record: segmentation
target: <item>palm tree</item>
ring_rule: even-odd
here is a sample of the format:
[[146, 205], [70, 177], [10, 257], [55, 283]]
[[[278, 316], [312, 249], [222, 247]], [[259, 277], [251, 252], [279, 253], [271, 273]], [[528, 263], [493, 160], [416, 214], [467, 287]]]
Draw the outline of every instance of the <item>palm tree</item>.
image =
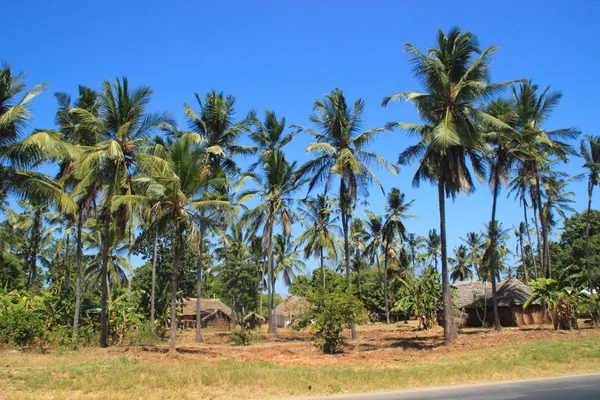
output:
[[585, 246], [586, 250], [586, 263], [588, 275], [588, 278], [591, 282], [591, 268], [589, 246], [589, 236], [590, 216], [592, 200], [593, 188], [598, 185], [600, 176], [600, 136], [586, 136], [584, 140], [581, 141], [580, 148], [580, 155], [584, 158], [585, 164], [582, 166], [588, 170], [588, 203], [586, 217], [586, 226], [585, 230], [586, 238]]
[[[245, 119], [239, 122], [234, 121], [236, 98], [231, 95], [225, 96], [222, 92], [218, 93], [214, 90], [206, 94], [204, 102], [196, 92], [195, 95], [200, 110], [197, 114], [189, 104], [184, 104], [186, 118], [190, 129], [202, 138], [201, 146], [204, 152], [204, 162], [199, 171], [200, 175], [211, 178], [219, 177], [218, 181], [226, 180], [225, 184], [220, 185], [221, 196], [230, 197], [229, 190], [239, 175], [239, 169], [234, 159], [238, 155], [248, 156], [255, 153], [258, 149], [253, 147], [239, 145], [238, 141], [244, 133], [248, 132], [252, 123], [257, 121], [254, 113], [249, 113]], [[200, 293], [201, 287], [202, 256], [200, 254], [197, 275], [197, 292]], [[200, 220], [200, 237], [202, 241], [207, 228]], [[199, 323], [197, 324], [196, 341], [201, 342], [202, 340]], [[199, 316], [200, 310], [200, 296], [198, 293], [196, 308]], [[227, 231], [227, 218], [223, 215], [221, 219], [225, 224], [223, 231]], [[205, 191], [212, 190], [206, 186]], [[227, 256], [223, 259], [227, 262]], [[212, 181], [208, 178], [207, 183]]]
[[[166, 156], [164, 162], [160, 163], [153, 159], [143, 160], [139, 166], [143, 175], [136, 179], [137, 182], [145, 185], [145, 195], [128, 195], [115, 197], [114, 206], [118, 207], [123, 204], [148, 201], [147, 197], [151, 197], [153, 204], [152, 209], [157, 213], [150, 227], [150, 231], [160, 226], [171, 226], [173, 237], [173, 251], [171, 293], [170, 353], [176, 352], [177, 313], [177, 306], [178, 268], [184, 244], [184, 234], [187, 230], [188, 243], [194, 248], [201, 243], [198, 239], [199, 227], [197, 221], [201, 221], [206, 224], [203, 211], [218, 209], [227, 210], [231, 207], [228, 201], [214, 198], [208, 195], [203, 189], [208, 186], [213, 187], [220, 186], [214, 182], [207, 184], [206, 177], [196, 173], [204, 165], [205, 157], [204, 150], [197, 145], [202, 141], [200, 137], [193, 133], [187, 133], [166, 149]], [[200, 325], [199, 319], [196, 325]]]
[[[61, 133], [53, 131], [36, 131], [24, 138], [21, 137], [27, 125], [33, 119], [33, 114], [30, 108], [32, 101], [44, 91], [46, 84], [40, 84], [25, 92], [24, 73], [14, 75], [9, 64], [4, 64], [0, 69], [0, 202], [4, 202], [8, 195], [15, 195], [19, 198], [42, 199], [55, 203], [61, 210], [70, 214], [76, 213], [76, 206], [58, 183], [51, 179], [47, 175], [30, 169], [46, 161], [58, 161], [74, 150], [64, 143]], [[20, 100], [16, 100], [19, 94], [23, 94]]]
[[384, 280], [380, 264], [380, 251], [383, 247], [383, 222], [381, 216], [377, 216], [370, 211], [366, 210], [365, 213], [367, 217], [365, 224], [365, 229], [368, 240], [364, 253], [371, 264], [375, 263], [376, 264], [382, 290], [384, 290]]
[[[94, 146], [100, 138], [95, 130], [85, 129], [85, 123], [82, 127], [78, 115], [70, 112], [71, 108], [81, 108], [97, 118], [99, 109], [98, 94], [89, 88], [79, 85], [79, 95], [71, 107], [71, 97], [65, 93], [55, 93], [59, 105], [55, 120], [60, 129], [65, 141], [80, 146]], [[76, 277], [75, 306], [72, 337], [77, 339], [80, 313], [83, 248], [83, 242], [82, 238], [85, 220], [91, 212], [92, 204], [100, 189], [99, 185], [90, 185], [88, 191], [82, 196], [78, 203], [76, 243]], [[62, 180], [63, 184], [68, 187], [74, 187], [78, 182], [72, 170], [76, 159], [64, 159], [59, 168], [58, 178]]]
[[[263, 123], [257, 118], [253, 118], [253, 124], [256, 128], [250, 134], [250, 138], [255, 144], [258, 149], [263, 153], [271, 151], [279, 151], [293, 139], [297, 132], [292, 132], [284, 135], [286, 123], [285, 116], [278, 120], [275, 112], [266, 110], [265, 113], [265, 119]], [[258, 164], [257, 162], [251, 166], [251, 170], [255, 169]]]
[[[429, 230], [428, 235], [425, 239], [425, 245], [429, 259], [432, 260], [434, 264], [433, 265], [437, 273], [438, 265], [438, 258], [440, 250], [440, 237], [438, 234], [436, 229]], [[429, 265], [431, 266], [431, 260]]]
[[454, 258], [451, 258], [449, 261], [455, 265], [452, 268], [450, 277], [453, 282], [459, 281], [470, 280], [474, 277], [470, 266], [467, 246], [460, 245], [454, 249]]
[[530, 278], [529, 274], [527, 249], [530, 248], [525, 246], [525, 238], [527, 227], [525, 223], [521, 221], [518, 227], [513, 226], [513, 230], [515, 235], [516, 243], [516, 252], [520, 255], [522, 268], [523, 268], [523, 282], [528, 283]]
[[270, 331], [278, 338], [277, 324], [275, 320], [275, 289], [274, 285], [275, 273], [274, 240], [274, 228], [278, 223], [281, 227], [284, 235], [289, 236], [291, 232], [291, 226], [296, 217], [292, 209], [294, 202], [293, 196], [300, 188], [304, 182], [296, 179], [296, 162], [289, 163], [281, 151], [266, 152], [261, 158], [262, 170], [260, 175], [252, 175], [259, 187], [255, 189], [249, 189], [239, 194], [238, 198], [240, 202], [258, 195], [262, 201], [255, 207], [249, 210], [242, 218], [242, 222], [248, 224], [248, 235], [253, 236], [262, 225], [263, 229], [263, 241], [268, 257], [268, 284], [270, 288], [270, 297], [268, 306]]
[[542, 174], [547, 173], [553, 160], [567, 161], [569, 156], [574, 154], [573, 148], [565, 141], [576, 137], [578, 133], [574, 128], [568, 128], [549, 131], [543, 129], [542, 124], [551, 114], [558, 105], [562, 96], [561, 92], [549, 92], [549, 86], [538, 94], [538, 86], [533, 84], [529, 81], [520, 85], [518, 91], [514, 86], [512, 91], [515, 102], [515, 107], [517, 118], [516, 126], [520, 134], [517, 138], [519, 142], [513, 151], [518, 164], [518, 175], [525, 182], [519, 186], [522, 191], [524, 184], [529, 186], [532, 204], [540, 222], [542, 243], [540, 256], [542, 272], [546, 278], [550, 277], [550, 259], [547, 224], [543, 214], [542, 191]]
[[480, 275], [480, 268], [482, 255], [482, 248], [483, 246], [482, 237], [479, 233], [473, 232], [468, 232], [465, 238], [460, 238], [465, 244], [467, 248], [468, 252], [468, 262], [470, 266], [472, 266], [477, 274]]
[[401, 241], [406, 239], [406, 235], [407, 231], [403, 223], [403, 219], [415, 217], [406, 213], [414, 201], [405, 202], [405, 194], [400, 192], [398, 188], [392, 188], [388, 194], [386, 207], [387, 215], [382, 229], [382, 233], [384, 248], [384, 300], [386, 316], [386, 320], [388, 324], [390, 323], [388, 291], [388, 262], [390, 247], [397, 236]]
[[486, 269], [487, 274], [492, 283], [492, 295], [494, 312], [495, 324], [496, 330], [500, 329], [500, 325], [496, 295], [495, 284], [497, 277], [498, 279], [501, 266], [501, 260], [505, 257], [508, 252], [505, 242], [509, 239], [508, 230], [502, 229], [502, 225], [496, 221], [486, 224], [486, 229], [484, 234], [486, 239], [484, 244], [485, 248], [482, 259], [482, 262]]
[[[108, 271], [113, 233], [119, 237], [124, 236], [131, 211], [128, 204], [122, 204], [117, 211], [113, 208], [113, 195], [131, 195], [131, 180], [137, 163], [145, 159], [155, 159], [160, 162], [158, 158], [141, 152], [144, 142], [158, 129], [173, 129], [174, 121], [168, 113], [146, 113], [146, 106], [152, 94], [152, 89], [146, 87], [130, 90], [128, 78], [124, 77], [112, 83], [107, 81], [102, 84], [102, 90], [98, 97], [100, 106], [98, 116], [83, 108], [74, 108], [69, 111], [77, 116], [82, 127], [97, 134], [100, 139], [94, 146], [87, 147], [75, 164], [74, 168], [76, 177], [79, 181], [73, 191], [73, 198], [78, 199], [87, 195], [92, 186], [100, 185], [102, 195], [100, 216], [102, 227], [102, 294], [100, 346], [107, 347], [108, 327], [107, 315], [109, 295], [108, 288]], [[111, 229], [113, 222], [118, 229]]]
[[412, 184], [417, 187], [423, 179], [437, 183], [440, 215], [440, 229], [443, 291], [444, 295], [444, 343], [452, 342], [456, 336], [456, 329], [454, 325], [448, 270], [445, 219], [445, 196], [454, 198], [460, 192], [470, 193], [473, 189], [473, 183], [467, 163], [469, 158], [476, 175], [484, 175], [484, 166], [480, 153], [485, 148], [481, 132], [481, 122], [504, 130], [506, 125], [477, 107], [476, 103], [488, 99], [500, 91], [511, 82], [489, 83], [491, 55], [498, 49], [492, 46], [482, 52], [475, 34], [453, 28], [446, 34], [439, 30], [437, 45], [424, 54], [410, 44], [405, 45], [406, 51], [410, 54], [413, 73], [423, 84], [425, 92], [402, 92], [383, 99], [382, 105], [386, 106], [390, 100], [404, 99], [414, 104], [426, 125], [399, 123], [387, 124], [390, 129], [396, 127], [420, 135], [420, 142], [400, 153], [399, 164], [412, 164], [417, 161], [419, 165]]
[[305, 230], [296, 240], [296, 245], [304, 245], [304, 258], [314, 257], [320, 260], [321, 283], [325, 288], [325, 252], [329, 256], [327, 257], [336, 259], [338, 256], [336, 242], [340, 229], [335, 223], [336, 218], [332, 218], [333, 210], [331, 206], [331, 202], [327, 200], [326, 196], [318, 194], [316, 198], [310, 198], [301, 202], [305, 207], [298, 208], [301, 216], [301, 223], [305, 226]]
[[410, 250], [410, 258], [413, 270], [416, 268], [416, 258], [418, 250], [423, 246], [423, 238], [420, 236], [418, 236], [414, 233], [409, 233], [407, 236], [406, 242]]
[[300, 254], [290, 239], [289, 235], [279, 234], [274, 235], [274, 252], [275, 256], [274, 269], [274, 280], [272, 284], [274, 288], [278, 276], [281, 275], [283, 279], [284, 284], [289, 287], [296, 278], [299, 273], [304, 273], [306, 269], [306, 264], [300, 258]]
[[[310, 176], [309, 185], [309, 193], [319, 184], [324, 184], [324, 193], [327, 194], [331, 185], [332, 175], [337, 175], [339, 179], [339, 203], [344, 243], [344, 263], [348, 287], [351, 287], [350, 266], [349, 233], [351, 214], [351, 210], [360, 190], [367, 190], [370, 183], [374, 181], [383, 191], [383, 187], [369, 167], [374, 164], [387, 169], [396, 174], [397, 168], [376, 154], [365, 149], [377, 136], [384, 128], [377, 128], [361, 132], [363, 119], [364, 101], [358, 98], [353, 107], [349, 106], [341, 90], [335, 88], [331, 93], [327, 94], [323, 100], [318, 99], [314, 101], [313, 114], [309, 119], [317, 128], [317, 130], [299, 126], [300, 130], [308, 132], [317, 140], [306, 148], [307, 152], [314, 154], [315, 158], [305, 163], [298, 171], [300, 177]], [[357, 338], [354, 324], [352, 324], [352, 337]]]

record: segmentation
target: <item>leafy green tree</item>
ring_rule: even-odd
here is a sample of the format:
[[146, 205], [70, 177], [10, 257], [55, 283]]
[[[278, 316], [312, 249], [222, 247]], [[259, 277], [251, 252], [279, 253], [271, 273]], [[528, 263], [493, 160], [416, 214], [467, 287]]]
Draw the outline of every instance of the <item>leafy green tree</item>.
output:
[[485, 147], [481, 130], [481, 123], [504, 129], [506, 124], [477, 107], [477, 103], [497, 94], [511, 82], [489, 83], [491, 56], [498, 49], [492, 46], [482, 52], [475, 34], [452, 27], [447, 34], [439, 31], [436, 45], [425, 54], [409, 43], [404, 46], [411, 57], [412, 71], [423, 84], [425, 90], [421, 92], [401, 92], [383, 100], [384, 107], [389, 101], [403, 99], [414, 104], [425, 124], [389, 123], [388, 128], [397, 128], [420, 135], [420, 141], [417, 145], [411, 146], [401, 153], [399, 159], [399, 164], [411, 164], [418, 162], [419, 166], [413, 180], [413, 185], [418, 186], [423, 179], [437, 184], [440, 215], [440, 226], [442, 277], [445, 300], [444, 336], [445, 344], [453, 341], [456, 335], [453, 317], [448, 270], [445, 221], [445, 196], [454, 198], [460, 192], [470, 193], [473, 189], [473, 183], [467, 163], [468, 158], [476, 174], [484, 176], [484, 167], [481, 153]]
[[526, 310], [535, 300], [544, 300], [548, 306], [550, 317], [556, 330], [561, 329], [578, 329], [576, 314], [576, 310], [583, 299], [583, 294], [578, 290], [569, 286], [562, 286], [557, 280], [550, 278], [539, 278], [529, 283], [534, 291], [522, 307]]
[[436, 322], [438, 313], [444, 309], [443, 294], [442, 286], [440, 283], [440, 278], [437, 272], [429, 268], [425, 272], [420, 278], [407, 279], [402, 281], [404, 288], [402, 292], [402, 296], [396, 303], [393, 310], [409, 313], [415, 315], [419, 320], [419, 329], [424, 330], [430, 329], [434, 327]]

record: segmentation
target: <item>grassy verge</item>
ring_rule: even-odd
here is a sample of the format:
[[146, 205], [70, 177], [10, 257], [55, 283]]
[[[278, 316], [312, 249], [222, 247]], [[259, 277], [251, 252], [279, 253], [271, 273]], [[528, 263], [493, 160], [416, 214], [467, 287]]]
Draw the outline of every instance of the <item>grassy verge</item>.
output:
[[396, 363], [383, 368], [366, 365], [309, 367], [256, 362], [227, 361], [208, 363], [185, 360], [172, 360], [165, 356], [150, 360], [113, 356], [94, 349], [53, 355], [0, 353], [0, 398], [12, 399], [69, 398], [84, 397], [98, 399], [140, 398], [149, 399], [174, 399], [261, 398], [399, 389], [463, 383], [477, 383], [493, 381], [592, 372], [600, 372], [600, 337], [585, 338], [541, 341], [498, 349], [478, 351], [421, 362]]

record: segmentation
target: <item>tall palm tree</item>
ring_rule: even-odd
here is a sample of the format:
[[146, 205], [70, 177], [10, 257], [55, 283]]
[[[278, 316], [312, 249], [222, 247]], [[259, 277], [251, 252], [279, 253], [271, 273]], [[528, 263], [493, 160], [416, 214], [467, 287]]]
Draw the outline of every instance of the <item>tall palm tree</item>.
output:
[[[319, 184], [324, 184], [324, 191], [326, 195], [331, 185], [332, 175], [337, 175], [339, 179], [339, 204], [344, 244], [344, 263], [348, 287], [351, 287], [349, 233], [351, 214], [351, 210], [357, 198], [359, 191], [366, 191], [371, 182], [375, 182], [383, 191], [383, 187], [369, 166], [373, 165], [383, 167], [394, 173], [398, 172], [397, 168], [373, 152], [368, 152], [366, 148], [384, 128], [379, 128], [362, 131], [364, 101], [358, 98], [353, 107], [348, 104], [341, 89], [334, 89], [331, 93], [327, 94], [323, 100], [319, 99], [314, 101], [313, 114], [309, 119], [317, 128], [316, 130], [305, 127], [298, 128], [313, 135], [316, 141], [307, 147], [307, 152], [314, 154], [315, 158], [305, 163], [299, 170], [299, 176], [310, 176], [309, 185], [309, 193]], [[354, 324], [352, 324], [352, 337], [357, 338]]]
[[337, 236], [340, 232], [339, 228], [335, 223], [336, 218], [333, 217], [333, 210], [331, 206], [331, 201], [328, 201], [325, 195], [318, 194], [316, 198], [310, 198], [302, 201], [304, 207], [300, 207], [299, 212], [301, 217], [301, 222], [305, 228], [304, 232], [297, 238], [295, 243], [298, 245], [304, 245], [304, 258], [314, 257], [319, 259], [320, 263], [321, 283], [325, 288], [325, 260], [326, 252], [329, 258], [337, 258], [337, 248], [336, 244]]
[[256, 174], [252, 176], [258, 185], [258, 189], [249, 189], [239, 194], [238, 198], [239, 202], [258, 196], [261, 201], [257, 206], [249, 210], [242, 218], [242, 222], [248, 224], [248, 236], [254, 235], [263, 226], [263, 240], [264, 246], [267, 251], [268, 263], [268, 283], [271, 295], [268, 303], [270, 331], [278, 338], [278, 333], [275, 312], [275, 289], [274, 285], [275, 271], [274, 240], [274, 228], [279, 224], [282, 229], [282, 234], [287, 236], [291, 235], [292, 222], [297, 218], [292, 208], [295, 201], [293, 196], [300, 188], [304, 182], [296, 179], [296, 162], [289, 163], [281, 151], [266, 152], [261, 158], [262, 170], [260, 175]]
[[[231, 95], [225, 96], [222, 91], [218, 93], [214, 90], [207, 93], [203, 101], [198, 93], [194, 93], [199, 107], [199, 114], [188, 104], [184, 104], [186, 118], [190, 129], [202, 138], [201, 146], [204, 152], [204, 162], [199, 171], [200, 176], [211, 178], [219, 177], [218, 182], [226, 178], [226, 183], [220, 186], [221, 195], [232, 198], [229, 192], [239, 175], [240, 170], [235, 161], [235, 157], [239, 155], [247, 156], [255, 153], [258, 149], [254, 147], [244, 146], [237, 143], [243, 134], [249, 131], [252, 123], [257, 121], [253, 112], [249, 113], [247, 117], [238, 123], [234, 120], [236, 98]], [[201, 296], [200, 298], [201, 285], [202, 257], [200, 254], [197, 275], [197, 301], [196, 308], [199, 316]], [[197, 324], [196, 335], [196, 341], [201, 343], [202, 339], [199, 323]], [[200, 221], [200, 236], [203, 240], [206, 227]], [[227, 217], [223, 214], [221, 219], [224, 223], [223, 232], [227, 231]], [[206, 186], [205, 191], [212, 190]], [[206, 179], [207, 184], [212, 179]], [[223, 259], [227, 262], [227, 256]]]
[[585, 244], [586, 252], [586, 263], [588, 278], [591, 282], [591, 268], [589, 246], [589, 236], [590, 216], [592, 200], [593, 188], [598, 185], [600, 177], [600, 136], [586, 136], [584, 140], [581, 141], [580, 148], [580, 155], [584, 158], [585, 164], [582, 166], [588, 170], [588, 201], [586, 217], [586, 226], [585, 230], [586, 240]]
[[542, 174], [549, 172], [550, 164], [556, 160], [566, 162], [569, 156], [574, 154], [572, 147], [565, 141], [575, 138], [579, 132], [573, 128], [566, 128], [548, 131], [543, 128], [544, 121], [548, 119], [552, 112], [558, 105], [563, 95], [559, 92], [549, 92], [549, 86], [538, 94], [538, 86], [528, 81], [512, 89], [516, 113], [516, 127], [520, 134], [517, 138], [519, 142], [513, 151], [518, 164], [518, 174], [529, 187], [532, 204], [540, 222], [542, 243], [540, 257], [542, 272], [545, 277], [550, 277], [550, 256], [548, 239], [549, 235], [548, 228], [543, 213], [542, 190]]
[[[85, 124], [81, 124], [78, 115], [69, 111], [73, 108], [77, 108], [85, 110], [94, 116], [98, 116], [99, 109], [98, 94], [91, 89], [80, 85], [78, 96], [73, 105], [71, 103], [71, 98], [68, 94], [60, 92], [55, 94], [59, 105], [56, 115], [55, 120], [66, 141], [78, 146], [93, 146], [99, 141], [98, 131], [86, 129]], [[100, 188], [100, 184], [89, 186], [87, 193], [81, 196], [78, 205], [76, 244], [76, 278], [75, 305], [72, 338], [77, 339], [81, 302], [81, 291], [83, 248], [83, 233], [85, 221], [92, 211], [92, 204]], [[59, 168], [58, 178], [63, 182], [64, 186], [72, 188], [78, 183], [72, 168], [77, 159], [64, 159]]]
[[[134, 179], [145, 186], [145, 195], [125, 195], [115, 197], [114, 207], [137, 202], [148, 202], [147, 196], [151, 198], [154, 204], [152, 208], [157, 214], [150, 227], [150, 231], [159, 226], [172, 226], [173, 251], [171, 293], [170, 350], [171, 354], [176, 351], [178, 269], [181, 256], [184, 250], [184, 234], [187, 230], [188, 244], [194, 248], [201, 243], [198, 239], [199, 231], [198, 221], [202, 221], [206, 225], [203, 211], [217, 209], [228, 210], [231, 206], [228, 201], [214, 198], [208, 195], [203, 189], [207, 186], [218, 187], [214, 182], [207, 184], [205, 179], [211, 179], [196, 173], [204, 165], [205, 157], [204, 150], [197, 145], [201, 142], [200, 136], [193, 133], [187, 133], [166, 149], [167, 153], [163, 163], [153, 159], [142, 160], [139, 166], [142, 175]], [[196, 325], [200, 325], [199, 319]]]
[[[86, 147], [74, 167], [76, 177], [79, 181], [73, 191], [73, 198], [78, 199], [87, 195], [92, 186], [100, 185], [101, 199], [100, 216], [102, 227], [102, 247], [101, 251], [102, 263], [102, 296], [100, 342], [101, 347], [107, 347], [108, 329], [107, 315], [109, 298], [108, 283], [108, 271], [113, 233], [119, 237], [124, 236], [131, 212], [129, 204], [123, 204], [115, 211], [113, 205], [113, 197], [117, 195], [131, 195], [131, 180], [137, 164], [144, 159], [159, 159], [141, 151], [146, 140], [159, 129], [173, 129], [174, 121], [168, 113], [147, 113], [146, 107], [153, 93], [149, 87], [142, 87], [131, 90], [128, 79], [124, 77], [112, 83], [107, 81], [102, 84], [102, 90], [98, 97], [99, 105], [99, 112], [98, 116], [84, 108], [74, 108], [69, 111], [76, 115], [82, 128], [96, 133], [100, 139], [94, 146]], [[111, 229], [114, 223], [117, 229]]]
[[474, 277], [471, 269], [469, 261], [468, 251], [467, 247], [463, 245], [458, 245], [454, 250], [454, 258], [451, 258], [449, 261], [455, 265], [452, 268], [450, 277], [453, 282], [459, 281], [470, 280]]
[[[275, 112], [266, 110], [265, 113], [265, 118], [263, 123], [257, 118], [253, 118], [253, 124], [255, 128], [250, 134], [250, 138], [255, 144], [257, 149], [258, 149], [263, 153], [271, 151], [279, 151], [292, 140], [297, 133], [296, 131], [286, 134], [284, 132], [286, 125], [285, 116], [278, 120]], [[258, 164], [257, 162], [251, 166], [251, 170], [255, 169]]]
[[390, 249], [396, 237], [402, 241], [406, 239], [407, 230], [402, 221], [407, 218], [416, 218], [406, 213], [414, 201], [405, 202], [405, 194], [400, 192], [398, 188], [392, 188], [388, 194], [387, 198], [386, 211], [387, 211], [384, 224], [382, 229], [382, 233], [384, 248], [384, 301], [386, 316], [386, 320], [388, 324], [390, 323], [388, 289], [388, 261]]
[[516, 243], [516, 252], [520, 255], [522, 270], [523, 268], [523, 280], [525, 283], [529, 283], [530, 273], [528, 266], [528, 258], [529, 258], [527, 253], [529, 246], [525, 247], [526, 233], [527, 226], [522, 220], [518, 227], [513, 226], [513, 230], [515, 235]]
[[377, 216], [370, 211], [366, 210], [365, 213], [367, 217], [365, 224], [365, 229], [368, 240], [364, 253], [368, 260], [371, 264], [375, 263], [379, 277], [382, 290], [384, 290], [384, 280], [380, 264], [381, 249], [383, 248], [383, 221], [381, 216]]
[[456, 336], [456, 329], [454, 325], [448, 271], [445, 217], [445, 196], [454, 198], [460, 192], [470, 193], [473, 189], [473, 183], [467, 163], [468, 158], [476, 174], [481, 176], [485, 173], [481, 152], [485, 147], [482, 136], [480, 122], [503, 129], [506, 125], [479, 108], [477, 103], [493, 97], [511, 82], [489, 83], [491, 55], [498, 49], [491, 46], [482, 52], [475, 34], [454, 27], [446, 34], [439, 30], [436, 46], [424, 54], [410, 44], [404, 45], [409, 54], [413, 73], [423, 84], [425, 92], [403, 92], [384, 98], [382, 105], [386, 106], [389, 101], [403, 99], [414, 104], [425, 124], [389, 123], [390, 128], [398, 127], [421, 136], [418, 145], [411, 146], [401, 153], [399, 159], [399, 164], [412, 164], [418, 161], [419, 165], [412, 184], [418, 186], [423, 179], [437, 183], [440, 215], [440, 228], [442, 271], [442, 280], [444, 296], [444, 343], [452, 342]]

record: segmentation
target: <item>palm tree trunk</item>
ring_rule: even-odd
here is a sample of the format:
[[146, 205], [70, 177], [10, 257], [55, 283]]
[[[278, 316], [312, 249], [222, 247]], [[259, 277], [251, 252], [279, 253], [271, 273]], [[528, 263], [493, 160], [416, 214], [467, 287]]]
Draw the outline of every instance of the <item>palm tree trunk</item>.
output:
[[531, 235], [527, 213], [527, 206], [524, 196], [522, 201], [524, 213], [524, 220], [526, 228], [529, 246], [532, 253], [532, 258], [534, 270], [534, 276], [537, 280], [538, 276], [538, 271], [537, 264], [535, 258], [533, 254], [533, 248], [532, 244]]
[[102, 296], [101, 311], [100, 334], [100, 347], [108, 347], [108, 299], [109, 295], [108, 280], [108, 268], [110, 244], [111, 240], [110, 235], [111, 213], [112, 201], [112, 193], [108, 193], [106, 206], [104, 212], [104, 234], [102, 240], [102, 259], [101, 276]]
[[363, 301], [362, 288], [361, 282], [360, 267], [360, 253], [357, 245], [355, 256], [356, 262], [357, 281], [358, 285], [359, 296], [359, 300], [362, 302]]
[[444, 343], [449, 344], [454, 341], [457, 336], [456, 329], [454, 325], [452, 301], [450, 289], [450, 285], [448, 273], [447, 248], [446, 237], [445, 214], [445, 186], [442, 171], [442, 176], [438, 178], [438, 195], [440, 219], [440, 230], [441, 252], [442, 274], [443, 299], [444, 307]]
[[546, 278], [551, 278], [551, 268], [549, 251], [548, 234], [546, 223], [543, 213], [543, 210], [541, 198], [541, 187], [539, 177], [536, 173], [536, 194], [538, 205], [538, 211], [539, 215], [542, 234], [543, 248], [543, 257], [544, 257], [542, 266], [544, 270], [544, 274]]
[[196, 311], [196, 332], [195, 341], [199, 343], [203, 343], [203, 339], [201, 331], [201, 324], [202, 320], [201, 311], [201, 302], [202, 290], [201, 286], [202, 280], [202, 270], [203, 266], [202, 264], [203, 252], [204, 230], [204, 226], [205, 225], [201, 224], [200, 229], [200, 235], [199, 258], [197, 268], [197, 288]]
[[156, 275], [157, 254], [158, 240], [158, 229], [156, 229], [155, 234], [153, 252], [152, 272], [151, 293], [151, 322], [153, 326], [155, 322], [155, 297]]
[[177, 301], [178, 279], [178, 272], [179, 262], [183, 232], [183, 226], [181, 222], [179, 222], [175, 232], [175, 242], [172, 265], [172, 277], [171, 299], [170, 332], [170, 344], [169, 353], [173, 356], [176, 352], [177, 324]]
[[534, 224], [536, 232], [536, 236], [538, 252], [538, 257], [540, 264], [540, 271], [542, 276], [545, 276], [545, 270], [544, 265], [543, 254], [541, 245], [542, 243], [538, 219], [538, 211], [537, 200], [532, 202], [533, 209], [534, 213]]
[[76, 280], [75, 303], [75, 308], [73, 326], [72, 338], [76, 340], [78, 336], [78, 329], [80, 313], [81, 297], [81, 285], [82, 249], [82, 241], [83, 219], [83, 207], [81, 207], [79, 211], [78, 220], [77, 234], [76, 265], [77, 271]]
[[275, 312], [275, 286], [274, 265], [273, 242], [273, 237], [272, 226], [270, 226], [268, 230], [268, 261], [269, 265], [268, 270], [268, 278], [270, 289], [269, 310], [270, 330], [273, 334], [275, 338], [279, 338], [278, 329]]
[[[350, 264], [349, 249], [349, 245], [348, 232], [349, 226], [348, 205], [346, 200], [345, 200], [348, 195], [346, 192], [344, 181], [340, 182], [340, 208], [342, 220], [342, 224], [344, 239], [344, 253], [345, 269], [347, 281], [348, 288], [350, 292], [351, 286]], [[356, 325], [353, 320], [350, 325], [352, 339], [357, 339]]]
[[591, 267], [589, 245], [589, 236], [590, 218], [592, 198], [593, 186], [590, 181], [588, 184], [588, 203], [586, 216], [585, 237], [586, 262], [588, 278], [590, 285], [590, 293], [592, 293], [591, 272]]
[[386, 239], [384, 259], [384, 270], [383, 274], [384, 286], [384, 304], [386, 316], [386, 323], [390, 325], [390, 316], [388, 298], [388, 284], [387, 280], [388, 264], [388, 244]]
[[496, 223], [496, 216], [497, 200], [499, 189], [499, 165], [497, 160], [494, 169], [494, 181], [493, 196], [490, 232], [491, 235], [490, 240], [491, 253], [490, 264], [490, 273], [492, 288], [492, 295], [494, 316], [495, 326], [495, 330], [500, 330], [501, 328], [499, 317], [496, 293], [496, 276], [498, 268], [497, 264], [496, 243], [497, 235], [499, 231], [499, 228]]
[[321, 278], [321, 282], [324, 289], [326, 284], [325, 280], [325, 276], [324, 261], [323, 247], [321, 245], [320, 252], [320, 264]]

